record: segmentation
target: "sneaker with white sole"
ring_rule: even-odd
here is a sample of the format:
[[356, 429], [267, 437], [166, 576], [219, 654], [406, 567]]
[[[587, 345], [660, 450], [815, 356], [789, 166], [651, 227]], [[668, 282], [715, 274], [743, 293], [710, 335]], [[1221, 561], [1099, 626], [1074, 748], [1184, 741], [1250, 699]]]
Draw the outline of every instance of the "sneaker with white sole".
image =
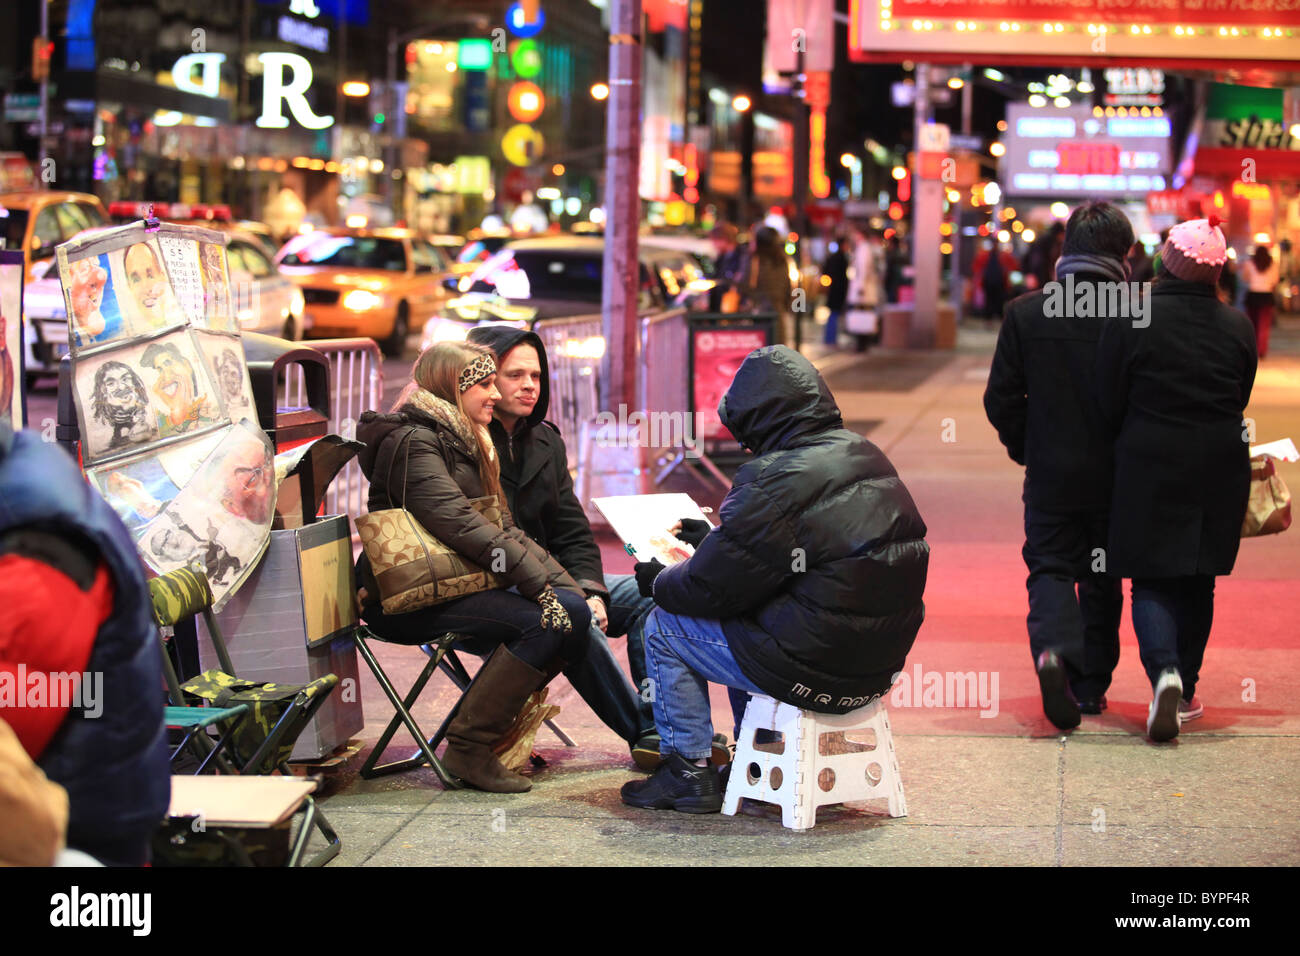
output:
[[1180, 717], [1179, 704], [1181, 700], [1182, 686], [1180, 675], [1176, 669], [1170, 667], [1160, 674], [1155, 688], [1153, 700], [1149, 708], [1147, 732], [1152, 741], [1161, 742], [1171, 740], [1178, 736], [1180, 725]]
[[1180, 720], [1184, 722], [1198, 718], [1202, 716], [1204, 712], [1204, 708], [1202, 703], [1197, 695], [1193, 694], [1191, 700], [1180, 699], [1179, 704], [1179, 710]]

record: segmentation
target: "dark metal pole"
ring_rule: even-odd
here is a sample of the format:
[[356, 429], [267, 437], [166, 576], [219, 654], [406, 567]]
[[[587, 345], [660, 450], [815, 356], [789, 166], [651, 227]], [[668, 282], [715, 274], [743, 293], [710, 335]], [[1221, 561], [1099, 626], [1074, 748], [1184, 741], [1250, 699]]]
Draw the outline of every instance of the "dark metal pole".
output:
[[385, 122], [380, 130], [380, 135], [384, 144], [383, 196], [388, 210], [393, 211], [393, 182], [392, 173], [395, 163], [391, 132], [396, 114], [396, 97], [397, 51], [398, 41], [396, 27], [390, 27], [387, 49], [387, 69], [385, 94], [382, 100], [387, 110]]
[[642, 0], [611, 0], [609, 7], [610, 41], [606, 144], [605, 209], [605, 242], [602, 290], [602, 317], [606, 347], [602, 361], [601, 400], [603, 409], [616, 410], [619, 405], [633, 406], [637, 399], [637, 381], [639, 261], [637, 248], [640, 213], [639, 186], [642, 49]]
[[[797, 73], [793, 87], [795, 118], [794, 122], [793, 191], [793, 220], [791, 227], [798, 237], [796, 244], [796, 265], [802, 279], [804, 251], [808, 249], [806, 202], [810, 171], [810, 144], [809, 113], [806, 97], [805, 53], [801, 45], [797, 55]], [[802, 310], [793, 310], [793, 348], [798, 350], [802, 343], [802, 321], [806, 313]], [[788, 241], [788, 237], [782, 237], [782, 241]]]

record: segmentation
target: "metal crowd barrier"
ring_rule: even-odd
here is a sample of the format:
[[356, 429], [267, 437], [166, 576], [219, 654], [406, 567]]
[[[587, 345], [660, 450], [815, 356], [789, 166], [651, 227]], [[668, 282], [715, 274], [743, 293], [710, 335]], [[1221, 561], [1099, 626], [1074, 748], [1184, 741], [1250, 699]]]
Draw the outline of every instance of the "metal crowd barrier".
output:
[[600, 314], [537, 321], [532, 329], [541, 339], [547, 354], [550, 374], [550, 397], [547, 417], [559, 427], [565, 440], [569, 468], [576, 468], [582, 423], [594, 419], [599, 410], [599, 388], [601, 364], [605, 346]]
[[[383, 380], [382, 354], [374, 341], [368, 338], [318, 339], [305, 344], [323, 354], [330, 363], [330, 404], [329, 431], [348, 439], [355, 439], [357, 422], [362, 412], [371, 409], [382, 410]], [[355, 458], [342, 470], [329, 487], [325, 501], [327, 514], [346, 514], [355, 517], [366, 512], [368, 484]], [[300, 407], [305, 403], [304, 378], [300, 365], [286, 368], [277, 387], [280, 408]]]
[[639, 409], [648, 412], [670, 412], [685, 416], [690, 408], [689, 383], [689, 325], [686, 309], [674, 309], [640, 319], [640, 356], [637, 394]]

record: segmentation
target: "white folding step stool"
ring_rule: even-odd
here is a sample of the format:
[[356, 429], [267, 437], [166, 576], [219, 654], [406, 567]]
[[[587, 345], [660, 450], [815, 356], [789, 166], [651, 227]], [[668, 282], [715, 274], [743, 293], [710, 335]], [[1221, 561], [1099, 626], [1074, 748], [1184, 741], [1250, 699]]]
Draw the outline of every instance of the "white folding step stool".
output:
[[[883, 699], [843, 715], [817, 714], [763, 696], [753, 695], [746, 708], [721, 812], [734, 816], [743, 797], [781, 806], [783, 826], [798, 830], [813, 828], [817, 806], [887, 797], [891, 817], [908, 815], [890, 725]], [[827, 754], [822, 746], [822, 735], [873, 730], [874, 748], [849, 753]], [[784, 735], [783, 752], [775, 753], [755, 747], [755, 731], [765, 729]]]

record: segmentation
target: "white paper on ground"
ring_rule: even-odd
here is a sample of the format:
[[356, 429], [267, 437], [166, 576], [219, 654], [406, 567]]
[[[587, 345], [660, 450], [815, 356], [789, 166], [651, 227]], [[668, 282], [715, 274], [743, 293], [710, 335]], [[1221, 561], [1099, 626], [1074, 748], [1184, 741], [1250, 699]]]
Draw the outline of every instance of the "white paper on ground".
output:
[[686, 518], [709, 521], [700, 507], [687, 493], [667, 493], [665, 494], [617, 496], [592, 499], [592, 503], [599, 509], [619, 536], [632, 550], [637, 561], [650, 561], [653, 557], [666, 565], [679, 563], [694, 554], [692, 546], [674, 537], [668, 530], [681, 519]]
[[1291, 438], [1286, 438], [1250, 447], [1250, 455], [1252, 459], [1261, 456], [1271, 457], [1281, 461], [1292, 462], [1300, 461], [1300, 452]]

